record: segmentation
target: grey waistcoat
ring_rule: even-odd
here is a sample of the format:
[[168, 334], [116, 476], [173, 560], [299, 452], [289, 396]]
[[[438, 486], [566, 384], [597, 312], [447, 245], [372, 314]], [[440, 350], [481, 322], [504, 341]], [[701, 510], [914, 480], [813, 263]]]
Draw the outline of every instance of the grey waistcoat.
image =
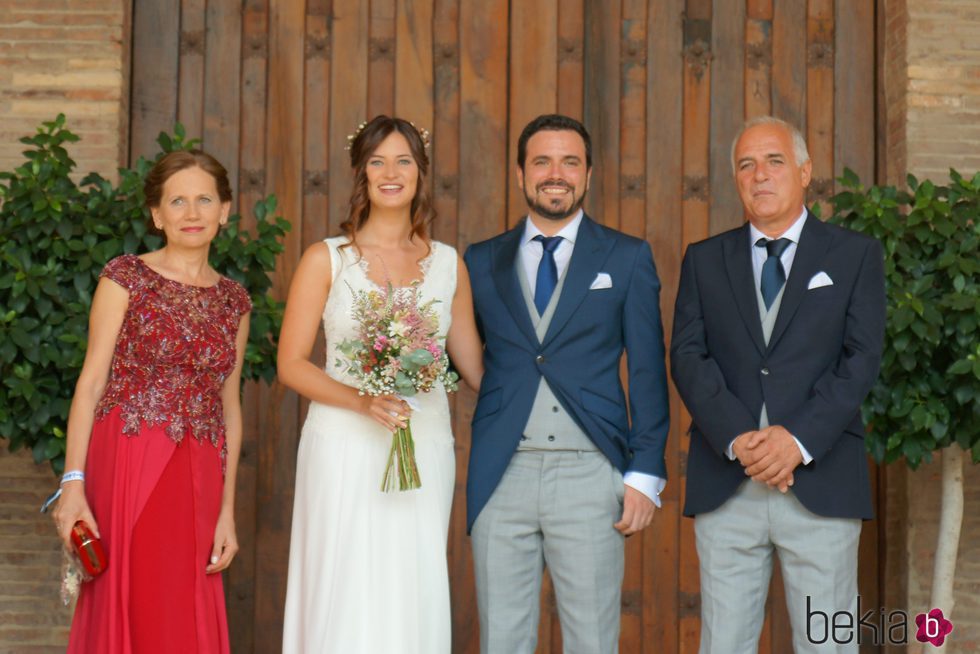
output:
[[[564, 409], [543, 377], [539, 383], [536, 395], [518, 450], [560, 450], [591, 451], [597, 449], [592, 441]], [[543, 315], [539, 317], [520, 257], [516, 261], [518, 279], [539, 343], [545, 337], [562, 291], [566, 275], [561, 276]]]
[[[756, 294], [764, 338], [766, 345], [769, 343], [776, 320], [786, 286], [785, 282], [768, 310], [765, 307], [765, 303], [759, 286], [756, 287]], [[763, 404], [759, 422], [759, 428], [764, 429], [770, 425], [765, 404]]]

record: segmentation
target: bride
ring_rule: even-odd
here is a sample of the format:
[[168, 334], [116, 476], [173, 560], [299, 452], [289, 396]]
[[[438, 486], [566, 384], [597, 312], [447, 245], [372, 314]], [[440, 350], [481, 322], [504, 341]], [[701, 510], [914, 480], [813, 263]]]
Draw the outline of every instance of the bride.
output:
[[[425, 151], [429, 134], [400, 119], [380, 115], [358, 129], [349, 145], [354, 181], [347, 220], [340, 226], [344, 234], [313, 245], [304, 253], [291, 283], [278, 350], [278, 370], [280, 381], [311, 401], [298, 450], [283, 643], [284, 654], [332, 652], [448, 653], [451, 649], [449, 589], [446, 556], [447, 537], [455, 475], [454, 446], [446, 393], [441, 385], [415, 396], [415, 410], [397, 396], [359, 395], [355, 379], [334, 363], [344, 358], [337, 345], [355, 336], [358, 325], [350, 313], [356, 292], [417, 286], [421, 302], [437, 299], [438, 334], [463, 380], [476, 390], [482, 375], [482, 346], [474, 320], [469, 280], [464, 264], [453, 247], [430, 239], [429, 226], [435, 216], [424, 184], [430, 163]], [[405, 426], [410, 417], [421, 489], [384, 493], [380, 488], [394, 429]], [[310, 361], [321, 318], [326, 340], [326, 367], [321, 369]]]

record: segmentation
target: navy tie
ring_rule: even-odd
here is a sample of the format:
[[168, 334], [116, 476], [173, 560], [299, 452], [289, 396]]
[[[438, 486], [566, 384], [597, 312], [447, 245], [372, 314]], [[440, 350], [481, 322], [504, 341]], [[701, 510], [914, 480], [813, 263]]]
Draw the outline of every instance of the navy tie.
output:
[[538, 266], [534, 296], [534, 302], [539, 315], [543, 315], [546, 309], [557, 284], [558, 279], [557, 268], [554, 257], [554, 252], [562, 241], [562, 237], [558, 236], [548, 237], [539, 234], [532, 239], [541, 242], [543, 248], [542, 257]]
[[755, 247], [766, 247], [768, 256], [763, 265], [761, 276], [761, 292], [767, 310], [771, 307], [786, 280], [785, 273], [780, 256], [791, 243], [789, 239], [783, 238], [772, 240], [761, 238], [755, 243]]

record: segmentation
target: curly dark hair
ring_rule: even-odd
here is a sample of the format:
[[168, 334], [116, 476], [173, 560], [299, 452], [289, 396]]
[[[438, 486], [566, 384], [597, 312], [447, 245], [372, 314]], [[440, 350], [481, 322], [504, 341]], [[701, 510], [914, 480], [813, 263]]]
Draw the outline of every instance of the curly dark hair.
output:
[[401, 118], [377, 115], [357, 132], [350, 145], [350, 157], [354, 183], [351, 192], [347, 219], [339, 226], [349, 242], [342, 247], [355, 244], [355, 234], [365, 225], [370, 213], [370, 203], [366, 167], [369, 159], [383, 141], [391, 134], [397, 131], [406, 139], [419, 172], [415, 196], [411, 204], [411, 237], [421, 237], [428, 245], [429, 230], [436, 214], [424, 182], [429, 170], [429, 159], [425, 151], [425, 144], [419, 131], [413, 124]]

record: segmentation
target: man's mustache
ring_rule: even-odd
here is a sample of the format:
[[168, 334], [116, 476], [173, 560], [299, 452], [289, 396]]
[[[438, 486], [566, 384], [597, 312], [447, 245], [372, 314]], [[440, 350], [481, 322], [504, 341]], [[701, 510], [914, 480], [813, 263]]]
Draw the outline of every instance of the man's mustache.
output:
[[564, 188], [564, 189], [572, 191], [574, 190], [573, 186], [564, 180], [558, 179], [552, 180], [546, 180], [538, 184], [535, 188], [536, 191], [541, 191], [542, 188], [547, 186]]

